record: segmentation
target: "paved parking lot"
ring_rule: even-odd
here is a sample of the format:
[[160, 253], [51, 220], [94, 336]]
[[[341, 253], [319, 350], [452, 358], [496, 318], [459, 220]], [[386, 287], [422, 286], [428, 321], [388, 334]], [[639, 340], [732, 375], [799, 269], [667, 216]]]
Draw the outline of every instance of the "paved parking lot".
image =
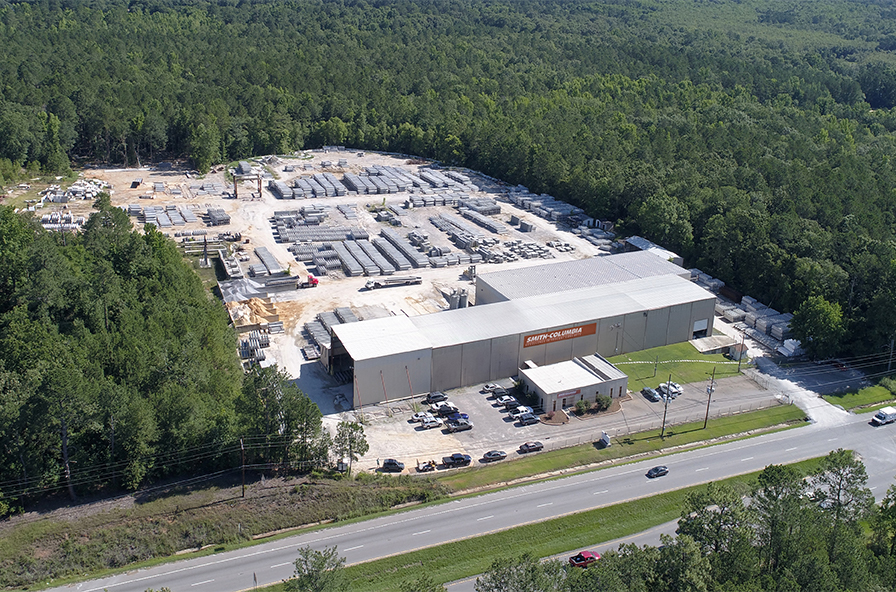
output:
[[[661, 427], [664, 408], [663, 402], [651, 403], [638, 392], [631, 393], [631, 397], [623, 401], [619, 412], [589, 419], [580, 419], [572, 415], [566, 425], [538, 424], [525, 427], [510, 419], [508, 414], [489, 394], [478, 392], [482, 385], [447, 391], [448, 397], [463, 413], [467, 413], [474, 426], [473, 430], [451, 434], [439, 429], [422, 430], [417, 423], [411, 423], [409, 419], [415, 410], [428, 409], [421, 399], [401, 401], [365, 409], [365, 430], [370, 447], [368, 454], [355, 465], [360, 469], [376, 470], [378, 459], [395, 458], [405, 463], [408, 471], [413, 472], [418, 462], [433, 460], [440, 462], [442, 457], [455, 452], [462, 452], [473, 456], [474, 464], [480, 464], [483, 452], [495, 449], [507, 451], [509, 459], [518, 456], [517, 449], [525, 441], [538, 440], [544, 443], [547, 450], [599, 439], [603, 430], [613, 437]], [[710, 416], [726, 415], [773, 405], [776, 393], [766, 390], [745, 376], [717, 380], [710, 409]], [[707, 402], [706, 383], [683, 384], [683, 394], [669, 403], [667, 425], [703, 420]], [[497, 382], [506, 387], [513, 386], [510, 378]]]

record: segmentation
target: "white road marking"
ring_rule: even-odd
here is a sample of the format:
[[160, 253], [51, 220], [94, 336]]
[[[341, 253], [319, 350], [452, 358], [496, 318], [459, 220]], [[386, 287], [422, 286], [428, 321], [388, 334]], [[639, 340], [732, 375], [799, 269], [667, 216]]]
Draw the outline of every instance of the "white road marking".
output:
[[286, 563], [282, 563], [270, 566], [271, 570], [272, 569], [289, 565], [293, 565], [293, 563], [291, 562], [284, 562]]
[[489, 519], [494, 517], [494, 515], [489, 515], [489, 516], [478, 518], [477, 521], [481, 521]]
[[793, 451], [797, 449], [797, 447], [792, 447], [787, 449], [784, 451], [787, 452]]
[[755, 457], [747, 457], [740, 460], [742, 461], [740, 462], [749, 461], [747, 460], [751, 460]]
[[828, 442], [832, 442], [837, 440], [838, 438], [834, 437], [836, 438], [831, 438], [826, 441]]
[[551, 502], [542, 504], [535, 506], [538, 508], [549, 506], [553, 504], [553, 502]]
[[427, 530], [421, 531], [413, 533], [412, 536], [415, 536], [428, 533], [431, 532], [431, 528]]
[[193, 586], [197, 586], [213, 582], [216, 581], [213, 579], [209, 579], [211, 580], [208, 580], [196, 583], [191, 584], [191, 588]]
[[700, 468], [695, 470], [695, 472], [699, 472], [704, 471], [709, 469], [709, 467], [703, 467], [705, 468]]
[[603, 491], [594, 492], [593, 495], [596, 495], [608, 493], [608, 490], [601, 490]]
[[365, 545], [359, 545], [357, 546], [356, 546], [345, 549], [343, 550], [346, 552], [362, 548]]

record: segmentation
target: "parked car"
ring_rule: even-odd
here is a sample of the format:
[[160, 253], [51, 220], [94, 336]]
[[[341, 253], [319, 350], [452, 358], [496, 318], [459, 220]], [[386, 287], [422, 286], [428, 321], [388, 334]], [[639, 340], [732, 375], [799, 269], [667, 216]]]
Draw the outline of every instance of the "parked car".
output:
[[519, 423], [524, 426], [539, 423], [539, 417], [532, 413], [525, 413], [519, 417]]
[[506, 452], [497, 450], [487, 451], [483, 456], [483, 460], [487, 462], [497, 461], [505, 459], [507, 455]]
[[662, 394], [670, 396], [673, 399], [682, 394], [682, 387], [678, 384], [674, 382], [670, 382], [668, 383], [662, 383], [658, 386], [657, 391]]
[[454, 413], [450, 415], [445, 418], [449, 421], [465, 420], [469, 420], [468, 414], [457, 412], [459, 413]]
[[658, 402], [662, 400], [662, 398], [655, 389], [649, 387], [645, 387], [641, 392], [643, 396], [652, 402]]
[[650, 469], [646, 474], [647, 477], [651, 479], [662, 476], [666, 475], [668, 472], [668, 467], [664, 466], [657, 466]]
[[509, 396], [509, 391], [503, 387], [497, 386], [499, 387], [495, 388], [492, 392], [493, 397]]
[[446, 405], [438, 408], [437, 414], [441, 417], [446, 418], [450, 416], [459, 412], [458, 408], [452, 405]]
[[597, 562], [601, 557], [599, 554], [588, 551], [583, 551], [569, 558], [570, 565], [577, 567], [586, 568], [590, 565]]
[[493, 393], [496, 390], [504, 388], [495, 383], [488, 383], [483, 386], [481, 392], [489, 393]]
[[470, 430], [473, 428], [473, 424], [467, 420], [461, 419], [459, 420], [446, 422], [447, 431], [451, 433], [462, 431]]
[[395, 459], [387, 458], [382, 463], [382, 471], [387, 472], [402, 472], [405, 467], [404, 463], [399, 462]]
[[456, 408], [453, 402], [447, 401], [441, 401], [443, 402], [438, 402], [432, 405], [430, 409], [431, 413], [437, 414], [442, 407], [447, 407]]
[[424, 399], [425, 403], [430, 404], [446, 401], [449, 398], [445, 394], [439, 391], [430, 392]]
[[543, 449], [543, 444], [537, 440], [532, 442], [527, 442], [523, 444], [519, 448], [520, 453], [526, 453], [530, 452], [539, 451]]
[[422, 411], [413, 414], [410, 420], [412, 422], [423, 422], [428, 419], [432, 419], [433, 417], [432, 413], [424, 411]]
[[439, 428], [444, 424], [440, 418], [431, 417], [423, 422], [421, 425], [422, 429], [429, 430], [427, 429]]
[[525, 414], [532, 414], [532, 409], [527, 406], [518, 406], [518, 407], [511, 409], [509, 413], [510, 417], [514, 419], [519, 419], [519, 417]]
[[509, 395], [505, 395], [497, 398], [497, 403], [503, 406], [507, 409], [513, 408], [519, 406], [519, 403], [515, 397]]
[[469, 465], [472, 460], [471, 456], [465, 454], [459, 453], [455, 453], [450, 456], [443, 457], [443, 464], [448, 467], [462, 466]]

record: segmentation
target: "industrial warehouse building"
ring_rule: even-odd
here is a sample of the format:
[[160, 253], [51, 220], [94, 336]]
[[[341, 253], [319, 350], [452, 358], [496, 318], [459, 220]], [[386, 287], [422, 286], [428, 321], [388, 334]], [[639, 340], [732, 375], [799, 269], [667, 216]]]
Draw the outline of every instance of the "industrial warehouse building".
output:
[[685, 279], [691, 279], [690, 271], [647, 251], [637, 251], [628, 253], [530, 267], [523, 269], [504, 270], [480, 275], [476, 278], [475, 305], [488, 304], [521, 298], [582, 288], [624, 282], [636, 279], [666, 275], [677, 275]]
[[[609, 356], [685, 341], [712, 333], [715, 296], [687, 279], [690, 273], [653, 255], [631, 253], [629, 269], [619, 266], [619, 255], [483, 275], [477, 278], [477, 296], [480, 284], [488, 284], [493, 303], [485, 305], [477, 298], [477, 306], [412, 317], [391, 317], [334, 326], [331, 347], [322, 351], [322, 361], [333, 372], [348, 369], [353, 371], [353, 403], [356, 407], [429, 392], [473, 385], [518, 374], [527, 361], [539, 367], [597, 354]], [[564, 269], [566, 280], [542, 281], [557, 268]], [[514, 284], [513, 277], [523, 277], [527, 282]], [[596, 272], [597, 267], [609, 265], [613, 269]]]

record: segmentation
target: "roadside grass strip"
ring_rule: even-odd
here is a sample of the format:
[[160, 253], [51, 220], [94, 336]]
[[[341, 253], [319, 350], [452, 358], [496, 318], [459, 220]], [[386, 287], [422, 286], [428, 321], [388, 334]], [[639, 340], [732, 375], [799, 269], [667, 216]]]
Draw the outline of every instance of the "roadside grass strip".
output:
[[[859, 412], [869, 412], [888, 405], [896, 405], [894, 398], [893, 393], [883, 386], [876, 385], [860, 389], [859, 391], [853, 391], [837, 394], [823, 395], [823, 399], [831, 404], [838, 405], [848, 410], [856, 410]], [[874, 408], [868, 406], [878, 405]]]
[[782, 405], [774, 407], [710, 420], [705, 430], [701, 421], [667, 427], [664, 439], [660, 437], [660, 430], [653, 430], [613, 440], [613, 445], [608, 448], [600, 449], [590, 443], [562, 449], [540, 453], [515, 460], [496, 463], [484, 468], [464, 469], [436, 478], [452, 491], [458, 491], [504, 485], [516, 480], [557, 471], [563, 471], [605, 461], [640, 455], [689, 444], [708, 441], [727, 436], [778, 426], [797, 427], [805, 423], [805, 413], [795, 405]]
[[[716, 379], [739, 375], [737, 362], [733, 363], [722, 354], [701, 355], [698, 359], [694, 359], [697, 352], [690, 343], [685, 342], [607, 358], [614, 365], [624, 366], [625, 371], [629, 376], [629, 387], [633, 391], [646, 387], [655, 388], [659, 383], [664, 382], [672, 375], [672, 380], [683, 384], [704, 381], [708, 382], [714, 365], [716, 369]], [[741, 366], [745, 367], [749, 364], [745, 360]]]

